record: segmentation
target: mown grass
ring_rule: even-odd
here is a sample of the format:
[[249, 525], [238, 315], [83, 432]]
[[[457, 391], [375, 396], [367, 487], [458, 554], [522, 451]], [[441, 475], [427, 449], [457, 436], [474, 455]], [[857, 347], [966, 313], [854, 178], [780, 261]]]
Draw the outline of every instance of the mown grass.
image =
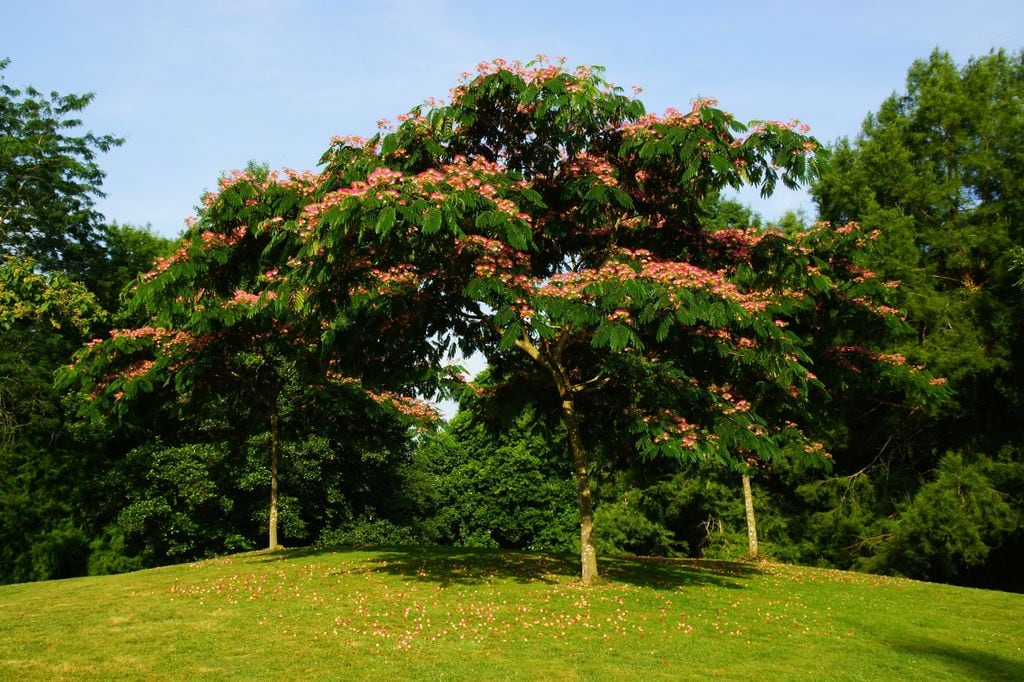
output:
[[0, 679], [115, 679], [564, 680], [784, 679], [789, 680], [1024, 679], [1024, 595], [967, 589], [858, 574], [771, 564], [602, 558], [603, 582], [587, 589], [578, 584], [573, 558], [508, 552], [441, 549], [398, 549], [371, 551], [289, 551], [247, 554], [130, 574], [0, 587]]

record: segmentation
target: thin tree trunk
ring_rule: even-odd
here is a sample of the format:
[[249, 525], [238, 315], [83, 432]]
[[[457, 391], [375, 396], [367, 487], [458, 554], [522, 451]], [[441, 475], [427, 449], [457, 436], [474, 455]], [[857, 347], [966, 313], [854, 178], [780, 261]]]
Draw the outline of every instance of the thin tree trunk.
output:
[[590, 585], [598, 576], [596, 549], [593, 536], [593, 515], [587, 456], [583, 445], [576, 414], [574, 401], [569, 397], [564, 397], [562, 403], [563, 420], [566, 428], [573, 465], [578, 494], [580, 517], [581, 567], [581, 578], [584, 585]]
[[588, 456], [584, 447], [573, 397], [573, 386], [560, 362], [561, 344], [543, 345], [540, 349], [528, 338], [524, 337], [517, 341], [516, 345], [541, 366], [548, 370], [557, 388], [562, 408], [562, 420], [566, 430], [577, 489], [580, 516], [581, 572], [582, 583], [588, 586], [599, 577], [597, 565], [596, 550], [593, 534], [593, 510], [589, 476]]
[[742, 476], [743, 492], [746, 517], [748, 540], [748, 552], [751, 559], [758, 559], [758, 542], [756, 526], [756, 522], [750, 478], [745, 472]]
[[278, 470], [279, 451], [278, 414], [276, 406], [271, 413], [270, 420], [271, 454], [271, 482], [269, 520], [269, 549], [273, 550], [279, 547], [278, 538]]

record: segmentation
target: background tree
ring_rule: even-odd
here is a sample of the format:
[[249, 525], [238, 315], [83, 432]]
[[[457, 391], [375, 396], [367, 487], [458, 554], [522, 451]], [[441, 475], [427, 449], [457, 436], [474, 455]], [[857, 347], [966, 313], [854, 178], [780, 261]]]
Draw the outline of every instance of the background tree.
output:
[[[1020, 551], [1020, 535], [1006, 536], [1006, 519], [955, 506], [958, 522], [939, 524], [946, 529], [971, 527], [975, 530], [954, 533], [966, 543], [925, 541], [921, 522], [929, 516], [920, 512], [933, 503], [940, 490], [962, 472], [963, 479], [1019, 502], [1019, 487], [1009, 484], [1005, 471], [997, 476], [983, 453], [999, 453], [1004, 466], [1020, 466], [1019, 445], [1023, 426], [1021, 353], [1024, 316], [1012, 257], [1024, 240], [1024, 186], [1021, 173], [1024, 155], [1017, 141], [1024, 127], [1024, 53], [993, 52], [958, 67], [946, 52], [937, 51], [909, 68], [905, 92], [895, 93], [867, 118], [858, 137], [836, 142], [832, 167], [812, 189], [823, 219], [837, 221], [857, 220], [879, 231], [878, 247], [867, 267], [885, 279], [899, 280], [899, 303], [916, 333], [895, 349], [947, 378], [956, 401], [940, 420], [892, 409], [863, 390], [846, 402], [847, 413], [835, 421], [847, 430], [851, 445], [839, 473], [864, 480], [856, 485], [859, 495], [840, 482], [836, 499], [859, 499], [858, 508], [872, 508], [868, 517], [855, 522], [852, 513], [828, 514], [827, 534], [835, 534], [834, 522], [857, 528], [847, 547], [876, 569], [910, 571], [914, 577], [947, 579]], [[967, 547], [972, 536], [991, 550], [998, 536], [1004, 548], [993, 556]], [[915, 559], [927, 544], [935, 550], [927, 562]], [[907, 540], [912, 534], [922, 544], [914, 549]]]
[[10, 60], [0, 60], [0, 254], [32, 257], [42, 269], [63, 272], [90, 285], [104, 274], [94, 267], [102, 250], [102, 217], [94, 208], [95, 198], [104, 196], [100, 188], [104, 174], [96, 161], [97, 155], [121, 144], [122, 139], [109, 135], [74, 134], [83, 123], [75, 116], [91, 102], [93, 95], [61, 95], [53, 91], [48, 97], [34, 88], [16, 89], [1, 81]]
[[62, 273], [41, 274], [33, 260], [8, 256], [0, 262], [0, 475], [5, 483], [0, 489], [0, 582], [21, 581], [84, 574], [90, 539], [80, 526], [82, 494], [78, 487], [90, 453], [78, 453], [66, 428], [60, 393], [53, 388], [53, 373], [92, 332], [105, 324], [106, 316], [91, 293]]
[[575, 504], [575, 488], [569, 472], [564, 439], [557, 421], [545, 420], [531, 404], [516, 412], [507, 392], [501, 391], [486, 371], [473, 382], [480, 395], [471, 394], [463, 399], [458, 413], [441, 433], [422, 439], [417, 448], [415, 466], [421, 476], [429, 477], [430, 483], [424, 491], [430, 501], [429, 540], [441, 544], [519, 549], [569, 551], [576, 549], [579, 520]]
[[102, 306], [113, 315], [121, 309], [122, 294], [140, 274], [147, 272], [158, 259], [170, 256], [176, 246], [174, 239], [167, 238], [155, 233], [149, 225], [141, 227], [113, 222], [102, 224], [100, 231], [103, 247], [98, 260], [89, 267], [103, 274], [90, 278], [89, 286]]
[[962, 406], [961, 419], [947, 420], [948, 427], [933, 434], [937, 443], [964, 443], [976, 438], [997, 444], [1019, 435], [1021, 407], [1019, 385], [1021, 312], [1010, 260], [1013, 246], [1024, 241], [1024, 185], [1020, 179], [1024, 155], [1015, 141], [1024, 125], [1024, 113], [1020, 101], [1024, 80], [1024, 55], [996, 52], [958, 67], [946, 53], [936, 51], [926, 60], [915, 61], [908, 74], [906, 92], [888, 97], [877, 113], [869, 115], [857, 140], [837, 142], [832, 170], [813, 189], [823, 219], [837, 221], [856, 219], [881, 232], [878, 252], [871, 265], [886, 279], [899, 279], [909, 322], [917, 329], [917, 337], [906, 344], [908, 356], [924, 361], [950, 380]]

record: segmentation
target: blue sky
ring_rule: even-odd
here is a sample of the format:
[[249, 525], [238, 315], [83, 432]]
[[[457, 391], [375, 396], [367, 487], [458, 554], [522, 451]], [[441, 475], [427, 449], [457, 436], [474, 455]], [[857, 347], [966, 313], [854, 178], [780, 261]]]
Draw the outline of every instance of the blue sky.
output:
[[[825, 142], [856, 133], [865, 115], [901, 86], [910, 63], [940, 46], [961, 62], [999, 46], [1015, 51], [1024, 47], [1024, 4], [1018, 0], [807, 2], [556, 2], [467, 2], [423, 0], [354, 3], [307, 0], [191, 0], [139, 2], [11, 0], [5, 4], [0, 25], [0, 55], [12, 58], [4, 79], [11, 86], [33, 85], [43, 91], [97, 93], [84, 117], [87, 129], [127, 137], [125, 145], [99, 160], [107, 175], [99, 208], [110, 220], [151, 226], [169, 237], [179, 232], [204, 189], [213, 187], [220, 173], [256, 160], [274, 167], [314, 168], [331, 135], [372, 134], [377, 119], [394, 116], [432, 96], [444, 98], [460, 73], [494, 57], [528, 60], [537, 53], [568, 57], [570, 64], [606, 65], [609, 79], [623, 86], [641, 85], [648, 110], [687, 106], [693, 96], [711, 96], [741, 119], [801, 119]], [[810, 203], [804, 193], [784, 193], [766, 201], [743, 197], [769, 219]]]

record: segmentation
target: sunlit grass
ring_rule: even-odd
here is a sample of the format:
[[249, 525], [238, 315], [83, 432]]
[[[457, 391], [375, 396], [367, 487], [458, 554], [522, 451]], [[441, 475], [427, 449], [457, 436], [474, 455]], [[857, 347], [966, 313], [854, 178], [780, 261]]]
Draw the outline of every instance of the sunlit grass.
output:
[[369, 551], [293, 551], [248, 554], [125, 575], [0, 587], [0, 679], [189, 679], [194, 678], [568, 680], [645, 679], [1024, 679], [1024, 595], [974, 590], [865, 575], [771, 564], [602, 558], [603, 582], [588, 589], [577, 583], [573, 559], [510, 552], [425, 549]]

